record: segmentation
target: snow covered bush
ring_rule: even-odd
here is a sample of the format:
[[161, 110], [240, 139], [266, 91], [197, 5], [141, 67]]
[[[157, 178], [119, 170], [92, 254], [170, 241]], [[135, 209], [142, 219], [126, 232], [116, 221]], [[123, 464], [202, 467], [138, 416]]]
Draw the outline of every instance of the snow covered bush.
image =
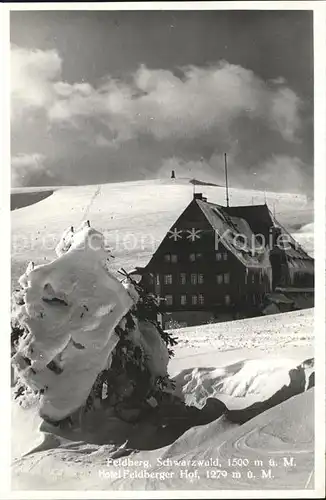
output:
[[148, 296], [126, 276], [125, 283], [121, 283], [109, 269], [108, 253], [104, 245], [103, 235], [91, 227], [87, 221], [76, 231], [72, 228], [65, 231], [56, 250], [57, 258], [49, 264], [35, 266], [31, 263], [19, 281], [20, 287], [13, 295], [12, 320], [12, 362], [18, 379], [16, 397], [22, 396], [26, 388], [39, 395], [39, 412], [42, 417], [53, 422], [58, 422], [70, 416], [84, 405], [91, 406], [95, 398], [109, 400], [113, 406], [127, 402], [133, 405], [147, 399], [153, 404], [155, 394], [164, 388], [168, 380], [167, 368], [171, 347], [176, 342], [161, 329], [152, 314], [156, 299]]

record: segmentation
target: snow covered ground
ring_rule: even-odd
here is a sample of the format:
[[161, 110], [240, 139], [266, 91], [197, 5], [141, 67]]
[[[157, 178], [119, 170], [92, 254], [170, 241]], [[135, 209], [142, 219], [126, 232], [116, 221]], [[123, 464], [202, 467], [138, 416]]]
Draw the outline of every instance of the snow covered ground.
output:
[[[35, 204], [11, 212], [12, 232], [12, 276], [13, 284], [24, 271], [29, 261], [42, 262], [52, 260], [54, 249], [66, 227], [78, 226], [82, 220], [90, 219], [92, 226], [104, 234], [107, 245], [111, 247], [116, 258], [113, 264], [116, 270], [122, 266], [127, 270], [139, 266], [145, 265], [173, 223], [190, 202], [193, 195], [193, 187], [187, 179], [175, 180], [155, 180], [60, 188], [47, 198]], [[267, 192], [266, 200], [269, 207], [290, 232], [295, 232], [299, 242], [304, 243], [307, 250], [313, 255], [313, 233], [312, 229], [304, 233], [298, 233], [301, 226], [313, 222], [313, 208], [304, 195], [285, 193], [277, 193]], [[230, 203], [240, 205], [261, 204], [265, 201], [265, 193], [253, 190], [230, 189]], [[225, 204], [225, 189], [220, 187], [206, 186], [197, 186], [196, 191], [201, 192], [212, 202]]]
[[[159, 427], [150, 422], [132, 424], [119, 422], [107, 408], [91, 412], [82, 429], [58, 428], [42, 421], [38, 415], [36, 403], [30, 400], [27, 407], [12, 403], [12, 489], [17, 490], [137, 490], [310, 489], [314, 488], [314, 441], [313, 390], [310, 385], [313, 368], [312, 362], [302, 363], [314, 357], [313, 340], [314, 319], [312, 309], [276, 315], [174, 330], [179, 342], [168, 368], [176, 383], [176, 393], [195, 408], [203, 408], [218, 416], [204, 422], [198, 409], [186, 423], [181, 419], [169, 417], [166, 425]], [[63, 229], [87, 219], [102, 233], [115, 255], [114, 268], [122, 266], [127, 269], [144, 264], [177, 217], [192, 199], [192, 187], [185, 181], [141, 181], [137, 182], [57, 189], [50, 197], [35, 204], [12, 212], [12, 272], [13, 286], [26, 267], [27, 262], [46, 263], [53, 260], [55, 247], [59, 242]], [[303, 196], [278, 193], [267, 193], [267, 202], [287, 228], [303, 236], [307, 245], [313, 252], [313, 232], [311, 210]], [[255, 191], [231, 190], [231, 202], [238, 204], [264, 203], [264, 194]], [[211, 202], [224, 203], [224, 188], [202, 186], [196, 190], [203, 192]], [[255, 416], [241, 425], [244, 411], [252, 411]], [[217, 414], [226, 404], [227, 412]]]
[[[205, 326], [178, 330], [179, 345], [176, 349], [176, 356], [170, 361], [170, 372], [177, 380], [177, 391], [189, 403], [201, 408], [208, 398], [219, 398], [233, 411], [247, 408], [257, 402], [265, 401], [284, 387], [294, 387], [293, 397], [264, 412], [242, 425], [227, 419], [223, 416], [205, 425], [198, 425], [194, 419], [194, 426], [182, 434], [182, 428], [156, 429], [147, 423], [124, 427], [110, 415], [100, 412], [92, 416], [88, 432], [59, 431], [47, 424], [40, 424], [35, 407], [21, 408], [17, 403], [13, 403], [13, 450], [12, 485], [14, 489], [49, 490], [112, 490], [221, 489], [284, 489], [314, 488], [310, 477], [313, 465], [313, 388], [300, 394], [295, 387], [303, 373], [294, 369], [300, 364], [313, 356], [313, 310], [297, 312], [212, 325], [204, 335]], [[124, 441], [139, 451], [130, 454], [123, 449]], [[129, 457], [129, 463], [108, 462], [109, 458], [121, 459]], [[219, 467], [208, 461], [218, 457], [221, 463]], [[292, 456], [295, 460], [295, 466], [286, 465]], [[37, 447], [34, 451], [21, 458], [22, 453]], [[296, 375], [296, 380], [290, 377], [291, 369]], [[152, 473], [153, 477], [146, 477], [145, 471]], [[270, 461], [279, 465], [271, 467]], [[250, 349], [246, 342], [249, 335]], [[235, 476], [235, 472], [241, 473], [241, 477]]]

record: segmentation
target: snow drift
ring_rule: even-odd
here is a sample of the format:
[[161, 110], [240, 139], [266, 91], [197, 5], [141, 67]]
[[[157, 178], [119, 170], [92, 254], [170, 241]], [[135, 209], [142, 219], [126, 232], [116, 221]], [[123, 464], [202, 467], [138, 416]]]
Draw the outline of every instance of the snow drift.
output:
[[[13, 433], [15, 444], [13, 452], [12, 485], [13, 489], [36, 490], [137, 490], [252, 489], [292, 489], [313, 488], [313, 400], [313, 389], [288, 399], [267, 410], [260, 407], [261, 413], [242, 425], [229, 419], [225, 413], [218, 418], [212, 410], [209, 424], [200, 418], [204, 411], [194, 407], [186, 427], [176, 408], [168, 416], [166, 425], [156, 425], [150, 419], [134, 424], [122, 422], [103, 409], [89, 414], [89, 427], [78, 431], [55, 427], [43, 422], [40, 427], [35, 406], [25, 409], [14, 403]], [[312, 354], [310, 337], [305, 339], [305, 348], [295, 345], [303, 331], [312, 332], [313, 324], [312, 311], [299, 311], [294, 313], [237, 321], [215, 325], [221, 336], [217, 340], [215, 330], [205, 337], [205, 354], [197, 354], [198, 328], [179, 330], [180, 338], [184, 334], [188, 342], [185, 348], [180, 342], [176, 348], [176, 355], [171, 361], [174, 375], [185, 369], [179, 380], [196, 368], [207, 388], [219, 379], [220, 389], [215, 394], [205, 395], [206, 403], [216, 402], [228, 393], [227, 407], [233, 411], [246, 409], [255, 401], [264, 401], [285, 384], [291, 384], [290, 371], [301, 365], [305, 372], [305, 377], [299, 378], [302, 382], [313, 369], [312, 362], [300, 363]], [[278, 339], [277, 349], [272, 355], [261, 348], [266, 341], [265, 335], [260, 335], [261, 346], [255, 344], [256, 348], [246, 349], [239, 342], [240, 349], [222, 350], [238, 341], [237, 333], [241, 330], [255, 333], [255, 328], [264, 333], [268, 326], [270, 336], [281, 330], [286, 338]], [[270, 458], [280, 463], [278, 467], [272, 469], [273, 479], [262, 477], [261, 466], [250, 467], [256, 478], [248, 478], [245, 471], [241, 478], [232, 478], [233, 468], [227, 461], [239, 458], [254, 461], [263, 461], [263, 468], [268, 474]], [[197, 466], [202, 461], [207, 461], [219, 458], [226, 473], [218, 477], [205, 475], [210, 466]], [[153, 478], [147, 478], [142, 466], [117, 464], [120, 459], [149, 464], [145, 472], [153, 473]], [[200, 478], [193, 481], [180, 477], [180, 471], [187, 469], [192, 473], [198, 468]], [[284, 467], [281, 460], [293, 456], [296, 467]], [[21, 442], [21, 432], [29, 436], [29, 442]], [[189, 396], [193, 397], [197, 390], [189, 385]], [[210, 374], [210, 381], [205, 383], [204, 374]], [[108, 459], [117, 461], [109, 466]], [[195, 466], [181, 465], [195, 462]], [[254, 360], [244, 359], [253, 355]]]
[[[25, 332], [19, 339], [12, 362], [22, 382], [33, 390], [41, 392], [39, 412], [42, 417], [52, 421], [59, 421], [69, 416], [84, 404], [99, 373], [110, 366], [111, 355], [119, 340], [115, 330], [120, 323], [123, 325], [125, 315], [138, 302], [138, 294], [131, 284], [123, 285], [110, 271], [108, 265], [108, 254], [104, 245], [103, 235], [85, 223], [75, 232], [72, 228], [65, 231], [56, 249], [58, 258], [51, 263], [34, 267], [31, 263], [19, 281], [23, 291], [23, 298], [14, 312], [15, 320]], [[133, 343], [141, 345], [148, 356], [148, 366], [153, 376], [163, 376], [167, 375], [168, 352], [158, 333], [148, 326], [136, 322], [133, 332]]]
[[[128, 450], [110, 445], [98, 445], [68, 440], [49, 434], [46, 442], [39, 452], [24, 456], [13, 464], [13, 480], [12, 484], [14, 489], [63, 490], [126, 490], [167, 490], [270, 489], [274, 490], [283, 489], [295, 490], [313, 487], [314, 449], [314, 393], [313, 389], [290, 399], [252, 419], [243, 425], [229, 427], [224, 416], [208, 424], [191, 428], [170, 445], [157, 450], [135, 452], [128, 456]], [[240, 468], [234, 466], [234, 462], [248, 460], [250, 466], [240, 469], [241, 475], [234, 477], [232, 473]], [[291, 456], [294, 461], [294, 466], [284, 466], [284, 458], [291, 462]], [[218, 459], [221, 465], [218, 469], [224, 473], [217, 473], [214, 464]], [[188, 476], [181, 477], [181, 471], [188, 470]], [[247, 476], [248, 469], [252, 470], [252, 476]], [[197, 477], [190, 477], [198, 470]], [[271, 477], [267, 474], [271, 468]]]
[[196, 368], [184, 370], [175, 377], [176, 385], [176, 391], [184, 400], [186, 404], [193, 405], [199, 408], [203, 408], [208, 398], [216, 398], [224, 402], [229, 409], [236, 408], [247, 408], [255, 403], [267, 401], [285, 388], [290, 392], [284, 399], [304, 391], [313, 385], [314, 359], [309, 359], [298, 365], [295, 360], [280, 357], [269, 357], [265, 359], [252, 359], [241, 361], [221, 368]]

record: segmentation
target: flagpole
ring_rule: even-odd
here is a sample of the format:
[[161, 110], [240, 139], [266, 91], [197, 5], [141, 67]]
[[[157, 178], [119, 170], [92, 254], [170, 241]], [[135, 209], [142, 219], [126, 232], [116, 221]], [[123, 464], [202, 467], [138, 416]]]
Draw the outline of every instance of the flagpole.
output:
[[226, 202], [228, 208], [229, 206], [229, 199], [228, 184], [228, 180], [227, 163], [227, 156], [225, 152], [224, 154], [225, 170], [225, 174], [226, 192]]

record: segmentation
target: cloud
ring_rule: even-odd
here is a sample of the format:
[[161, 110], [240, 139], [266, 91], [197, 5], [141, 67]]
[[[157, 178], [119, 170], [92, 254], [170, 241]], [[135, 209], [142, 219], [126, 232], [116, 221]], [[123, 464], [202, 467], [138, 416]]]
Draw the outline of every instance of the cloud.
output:
[[169, 70], [152, 70], [142, 65], [134, 75], [132, 83], [127, 83], [107, 77], [106, 82], [97, 88], [87, 84], [66, 84], [59, 82], [54, 85], [57, 99], [48, 110], [48, 118], [52, 123], [69, 122], [82, 125], [82, 118], [96, 117], [105, 124], [109, 132], [122, 141], [128, 140], [140, 133], [152, 135], [159, 141], [170, 137], [193, 138], [214, 127], [218, 127], [226, 130], [237, 117], [244, 115], [253, 120], [260, 120], [272, 129], [277, 130], [286, 141], [294, 140], [299, 124], [299, 114], [300, 100], [292, 90], [281, 84], [281, 79], [268, 85], [251, 71], [224, 61], [217, 65], [205, 68], [193, 67], [183, 68], [181, 76], [177, 77]]
[[[220, 183], [223, 177], [223, 165], [222, 152], [227, 151], [230, 164], [230, 175], [234, 183], [246, 183], [246, 173], [255, 164], [267, 177], [267, 165], [276, 165], [274, 172], [282, 171], [280, 165], [294, 165], [294, 169], [301, 172], [305, 164], [298, 164], [300, 155], [292, 154], [292, 149], [298, 147], [301, 130], [301, 100], [280, 75], [266, 82], [250, 70], [224, 61], [202, 67], [188, 66], [175, 71], [152, 69], [142, 65], [133, 74], [119, 80], [107, 74], [98, 84], [83, 81], [70, 83], [63, 80], [61, 56], [54, 50], [31, 50], [13, 46], [11, 60], [12, 82], [12, 140], [14, 184], [49, 183], [60, 175], [61, 183], [80, 182], [104, 182], [108, 179], [122, 180], [137, 177], [137, 172], [147, 172], [149, 177], [164, 175], [174, 164], [179, 172], [186, 172], [190, 176], [200, 168], [205, 179]], [[267, 161], [273, 152], [276, 158]], [[93, 172], [88, 172], [90, 162]]]
[[102, 121], [110, 132], [124, 142], [139, 133], [151, 134], [157, 139], [164, 139], [171, 136], [192, 138], [213, 127], [227, 128], [238, 116], [245, 115], [254, 120], [261, 120], [271, 128], [278, 131], [285, 140], [293, 140], [300, 123], [299, 118], [300, 100], [292, 90], [285, 86], [285, 81], [280, 77], [266, 83], [251, 71], [240, 66], [223, 61], [208, 67], [198, 67], [192, 66], [180, 69], [180, 77], [167, 70], [152, 70], [143, 65], [136, 71], [130, 83], [119, 81], [108, 76], [97, 88], [85, 82], [78, 82], [71, 84], [61, 81], [62, 59], [56, 51], [29, 50], [15, 47], [12, 50], [11, 66], [12, 70], [12, 106], [14, 115], [34, 107], [44, 109], [50, 122], [59, 124], [63, 122], [82, 125], [82, 119], [92, 117]]
[[54, 177], [45, 165], [45, 156], [38, 153], [32, 154], [22, 154], [15, 156], [11, 159], [11, 181], [12, 187], [17, 187], [33, 185], [34, 186], [39, 185], [43, 185], [44, 182], [48, 181], [49, 185], [53, 185]]
[[55, 50], [44, 51], [40, 50], [32, 50], [21, 48], [14, 46], [11, 51], [11, 105], [12, 119], [19, 119], [25, 113], [31, 112], [32, 109], [48, 109], [57, 98], [54, 88], [54, 82], [61, 77], [62, 60]]
[[290, 157], [282, 155], [275, 155], [260, 165], [257, 169], [259, 173], [259, 184], [267, 190], [278, 191], [280, 188], [280, 179], [281, 181], [281, 187], [283, 192], [313, 192], [313, 178], [307, 174], [307, 167], [302, 160], [296, 157]]

